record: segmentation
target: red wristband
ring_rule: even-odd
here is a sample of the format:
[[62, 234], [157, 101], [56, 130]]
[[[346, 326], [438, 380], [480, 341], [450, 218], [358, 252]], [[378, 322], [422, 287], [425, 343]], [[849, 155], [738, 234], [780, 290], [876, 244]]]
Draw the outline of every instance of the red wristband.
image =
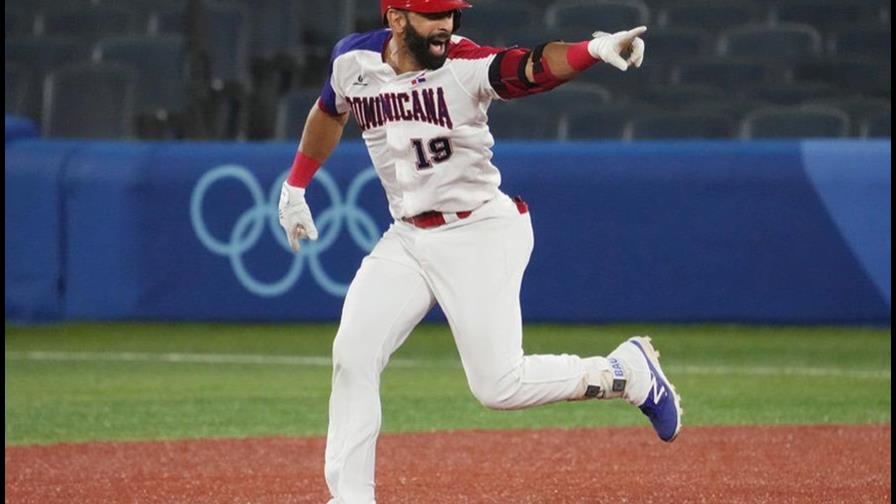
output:
[[600, 60], [595, 58], [589, 53], [588, 48], [589, 40], [571, 45], [567, 50], [566, 56], [568, 65], [574, 70], [578, 72], [582, 71], [586, 69], [599, 61]]
[[290, 185], [294, 187], [306, 188], [309, 184], [314, 175], [321, 165], [318, 161], [306, 156], [302, 152], [297, 151], [287, 182]]

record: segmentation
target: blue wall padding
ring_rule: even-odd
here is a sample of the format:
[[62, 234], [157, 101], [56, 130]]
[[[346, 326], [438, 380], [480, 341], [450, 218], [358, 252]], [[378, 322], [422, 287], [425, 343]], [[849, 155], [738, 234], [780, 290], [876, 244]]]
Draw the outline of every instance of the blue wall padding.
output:
[[[818, 141], [802, 143], [804, 165], [808, 175], [842, 237], [888, 304], [891, 303], [891, 269], [890, 166], [890, 144], [881, 142], [870, 145], [858, 142], [847, 145]], [[858, 173], [862, 176], [849, 176], [848, 173]]]
[[39, 131], [37, 126], [32, 120], [22, 117], [7, 115], [5, 117], [5, 141], [8, 142], [29, 138], [33, 138], [39, 136]]
[[6, 144], [5, 155], [5, 297], [6, 318], [13, 320], [51, 321], [62, 317], [64, 298], [64, 268], [66, 233], [63, 220], [65, 199], [63, 192], [62, 169], [70, 155], [83, 145], [77, 142], [45, 142], [38, 140], [24, 140]]
[[[261, 145], [183, 144], [173, 143], [144, 146], [94, 143], [73, 159], [68, 169], [70, 227], [95, 229], [70, 240], [68, 266], [70, 277], [66, 317], [76, 319], [180, 319], [261, 320], [298, 318], [314, 320], [334, 320], [341, 310], [341, 297], [326, 292], [315, 279], [306, 253], [297, 259], [288, 250], [275, 216], [280, 184], [294, 147], [283, 145]], [[321, 255], [322, 268], [339, 283], [349, 283], [363, 253], [347, 236], [339, 236], [336, 244]], [[324, 176], [332, 176], [340, 188], [345, 188], [361, 166], [370, 165], [365, 150], [345, 149]], [[200, 180], [215, 168], [231, 166], [255, 187], [263, 206], [256, 206], [248, 186], [231, 176], [212, 181], [199, 204], [200, 224], [193, 221], [192, 197]], [[362, 194], [365, 207], [376, 209], [377, 220], [371, 246], [388, 221], [382, 190], [373, 183]], [[315, 189], [309, 197], [324, 239], [329, 235], [325, 211], [331, 204]], [[97, 290], [96, 271], [113, 267], [117, 282]], [[213, 243], [234, 245], [227, 253], [204, 245], [197, 230], [204, 229]], [[235, 240], [231, 235], [243, 215], [249, 224]], [[114, 160], [115, 174], [106, 173], [100, 159]], [[253, 207], [262, 210], [264, 219], [251, 220]], [[109, 201], [116, 212], [103, 211]], [[287, 275], [295, 263], [297, 276]], [[239, 242], [247, 234], [252, 242]], [[234, 252], [243, 243], [246, 249]]]
[[[889, 301], [881, 296], [841, 235], [802, 167], [800, 143], [656, 143], [584, 144], [564, 147], [562, 153], [538, 152], [538, 146], [508, 146], [496, 157], [508, 179], [507, 188], [525, 193], [532, 203], [537, 245], [524, 289], [525, 314], [534, 319], [584, 320], [731, 320], [757, 322], [853, 322], [889, 320]], [[886, 181], [878, 181], [885, 189], [867, 195], [889, 208], [889, 166], [882, 162], [876, 173], [886, 172]], [[867, 177], [869, 172], [842, 171], [843, 180]], [[865, 233], [863, 240], [879, 243], [879, 237]], [[890, 219], [881, 209], [874, 218]]]
[[[536, 237], [535, 249], [523, 285], [523, 316], [529, 321], [717, 321], [787, 323], [890, 323], [890, 152], [889, 141], [836, 141], [828, 144], [789, 142], [498, 143], [494, 160], [501, 169], [507, 194], [522, 194], [530, 205]], [[220, 320], [225, 321], [338, 320], [344, 291], [361, 260], [390, 222], [382, 188], [372, 174], [366, 149], [360, 143], [343, 143], [309, 188], [309, 200], [322, 237], [297, 257], [290, 253], [276, 215], [279, 186], [296, 148], [294, 144], [152, 143], [25, 141], [7, 142], [6, 316], [8, 320]]]

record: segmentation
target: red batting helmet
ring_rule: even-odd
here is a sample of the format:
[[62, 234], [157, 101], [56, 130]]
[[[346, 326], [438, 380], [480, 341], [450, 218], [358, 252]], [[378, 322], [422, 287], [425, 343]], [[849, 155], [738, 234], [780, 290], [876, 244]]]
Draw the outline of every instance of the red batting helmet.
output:
[[463, 0], [380, 0], [381, 16], [383, 18], [389, 8], [400, 9], [420, 13], [434, 13], [450, 11], [472, 7], [469, 3]]

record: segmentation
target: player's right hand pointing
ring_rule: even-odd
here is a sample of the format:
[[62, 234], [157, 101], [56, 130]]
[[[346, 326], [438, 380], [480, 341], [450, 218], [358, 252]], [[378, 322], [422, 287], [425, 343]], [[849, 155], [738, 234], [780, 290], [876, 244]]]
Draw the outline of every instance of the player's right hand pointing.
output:
[[318, 239], [318, 231], [313, 221], [310, 209], [305, 200], [305, 189], [291, 186], [284, 180], [279, 201], [279, 222], [286, 232], [290, 246], [295, 251], [300, 250], [300, 239], [309, 239], [313, 241]]
[[643, 40], [638, 36], [647, 30], [646, 26], [640, 26], [627, 31], [622, 31], [612, 34], [599, 31], [592, 33], [593, 38], [588, 45], [588, 50], [591, 56], [613, 65], [625, 72], [631, 63], [640, 68], [643, 59], [645, 46]]

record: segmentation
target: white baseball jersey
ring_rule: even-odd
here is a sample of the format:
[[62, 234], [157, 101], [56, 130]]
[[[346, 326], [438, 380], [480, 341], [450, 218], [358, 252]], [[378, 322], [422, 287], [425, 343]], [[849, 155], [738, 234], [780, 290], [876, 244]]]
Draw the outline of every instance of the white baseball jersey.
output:
[[436, 70], [420, 70], [399, 75], [382, 58], [391, 37], [391, 30], [383, 29], [345, 37], [334, 49], [330, 75], [317, 105], [331, 115], [351, 112], [363, 133], [363, 137], [388, 198], [391, 213], [394, 218], [410, 217], [427, 211], [455, 212], [475, 209], [498, 194], [501, 180], [499, 171], [491, 162], [494, 141], [487, 124], [487, 110], [492, 99], [499, 97], [489, 80], [489, 66], [501, 49], [479, 46], [463, 37], [452, 36], [445, 65]]

